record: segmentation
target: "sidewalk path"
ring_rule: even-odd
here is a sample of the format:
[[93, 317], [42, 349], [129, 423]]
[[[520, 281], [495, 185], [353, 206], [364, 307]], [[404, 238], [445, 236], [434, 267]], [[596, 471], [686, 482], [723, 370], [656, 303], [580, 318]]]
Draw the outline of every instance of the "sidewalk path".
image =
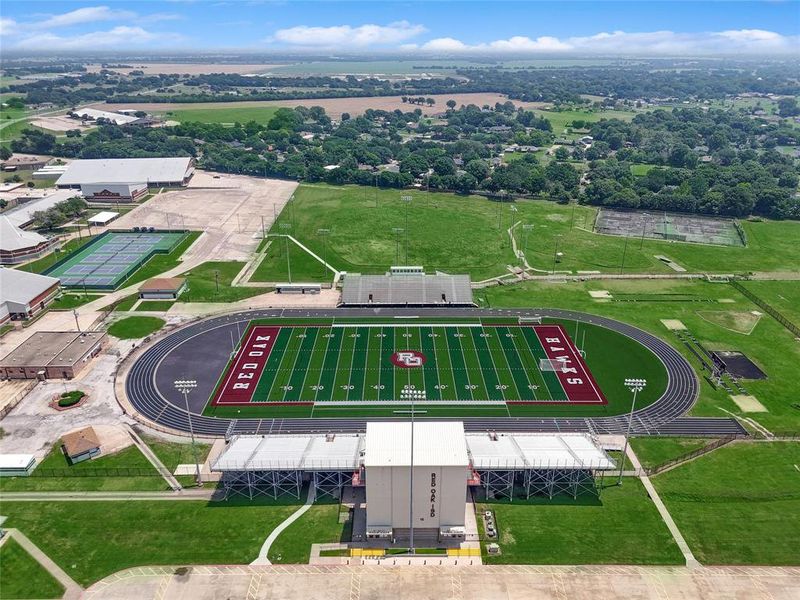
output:
[[141, 452], [156, 469], [174, 492], [182, 489], [181, 485], [165, 465], [160, 460], [157, 456], [128, 423], [123, 423], [122, 426], [129, 434]]
[[309, 510], [315, 499], [315, 487], [312, 482], [309, 488], [305, 504], [292, 514], [284, 521], [277, 526], [269, 535], [260, 549], [258, 557], [250, 565], [272, 565], [268, 558], [268, 553], [272, 544], [285, 529]]
[[77, 599], [81, 597], [83, 588], [77, 583], [42, 551], [26, 536], [18, 530], [13, 528], [6, 529], [6, 536], [14, 539], [39, 563], [57, 580], [64, 586], [65, 590], [64, 599]]
[[685, 558], [687, 567], [694, 568], [700, 567], [700, 563], [696, 559], [667, 509], [660, 498], [655, 488], [646, 474], [633, 450], [632, 446], [627, 446], [627, 455], [635, 470], [641, 473], [640, 479], [666, 525]]

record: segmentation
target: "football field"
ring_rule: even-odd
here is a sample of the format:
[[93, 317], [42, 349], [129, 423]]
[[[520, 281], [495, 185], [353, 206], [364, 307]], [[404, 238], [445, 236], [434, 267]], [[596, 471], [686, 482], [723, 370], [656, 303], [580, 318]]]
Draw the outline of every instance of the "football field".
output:
[[470, 405], [543, 404], [605, 405], [606, 399], [586, 365], [580, 352], [561, 325], [520, 324], [494, 325], [465, 323], [412, 325], [402, 324], [261, 325], [251, 323], [244, 333], [210, 400], [213, 407], [268, 405], [362, 406], [417, 403]]

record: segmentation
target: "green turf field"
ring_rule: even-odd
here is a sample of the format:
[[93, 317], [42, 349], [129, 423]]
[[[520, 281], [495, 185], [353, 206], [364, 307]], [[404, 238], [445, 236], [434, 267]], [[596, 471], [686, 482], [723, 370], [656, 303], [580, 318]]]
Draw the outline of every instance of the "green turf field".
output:
[[225, 124], [232, 124], [237, 122], [243, 124], [252, 121], [265, 125], [270, 121], [280, 107], [276, 106], [250, 107], [239, 107], [226, 103], [217, 108], [203, 108], [175, 109], [166, 113], [166, 119], [182, 122], [195, 122]]
[[[425, 396], [415, 400], [431, 416], [509, 416], [565, 414], [587, 416], [618, 414], [627, 410], [629, 394], [624, 387], [621, 356], [638, 365], [650, 382], [640, 399], [641, 408], [662, 395], [667, 383], [666, 371], [658, 359], [647, 349], [627, 337], [595, 325], [560, 322], [568, 339], [578, 339], [585, 352], [585, 367], [594, 377], [598, 391], [592, 389], [583, 365], [574, 365], [589, 387], [572, 387], [555, 372], [540, 368], [540, 360], [547, 357], [541, 340], [531, 325], [520, 326], [516, 321], [447, 323], [439, 322], [404, 324], [365, 321], [339, 322], [262, 320], [251, 323], [258, 328], [245, 331], [237, 353], [223, 373], [205, 414], [220, 416], [316, 416], [392, 415], [395, 410], [407, 408], [407, 390], [424, 391]], [[263, 369], [243, 396], [232, 395], [230, 385], [237, 381], [240, 357], [248, 352], [250, 337], [273, 327], [274, 344], [264, 359]], [[425, 362], [420, 367], [406, 368], [393, 362], [393, 354], [406, 351], [421, 352]]]

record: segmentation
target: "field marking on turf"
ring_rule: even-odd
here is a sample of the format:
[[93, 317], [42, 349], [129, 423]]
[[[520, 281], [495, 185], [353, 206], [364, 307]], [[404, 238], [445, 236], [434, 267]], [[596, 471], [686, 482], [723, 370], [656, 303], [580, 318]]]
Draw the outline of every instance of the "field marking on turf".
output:
[[[573, 341], [570, 338], [563, 326], [558, 325], [565, 335], [565, 339], [569, 350], [573, 358], [580, 368], [583, 374], [589, 382], [594, 392], [598, 402], [602, 402], [604, 397], [598, 388], [593, 378], [586, 367], [582, 357], [578, 352], [576, 355], [576, 348]], [[577, 335], [577, 324], [576, 326], [576, 337]], [[568, 394], [568, 399], [570, 399]]]
[[366, 340], [366, 347], [364, 348], [364, 352], [362, 368], [362, 375], [360, 387], [361, 391], [361, 400], [365, 399], [364, 398], [367, 365], [369, 361], [369, 335], [367, 332], [363, 332], [358, 329], [357, 330], [358, 337], [356, 337], [353, 350], [353, 356], [351, 363], [350, 376], [347, 384], [353, 388], [348, 390], [347, 396], [349, 401], [351, 393], [356, 391], [356, 386], [352, 384], [357, 350], [359, 342], [362, 338]]
[[[541, 380], [542, 386], [539, 385], [538, 381], [533, 381], [528, 375], [528, 369], [525, 368], [525, 362], [522, 356], [527, 352], [535, 367], [536, 364], [535, 356], [528, 343], [524, 335], [520, 336], [516, 336], [512, 335], [510, 339], [522, 367], [522, 372], [528, 384], [528, 388], [533, 394], [533, 401], [539, 401], [537, 391], [541, 387], [543, 387], [548, 396], [548, 400], [553, 400], [542, 376]], [[540, 376], [542, 374], [537, 370]], [[544, 398], [542, 401], [546, 401]]]
[[[483, 388], [485, 391], [485, 400], [491, 400], [490, 395], [489, 384], [487, 383], [485, 374], [484, 374], [480, 356], [479, 356], [477, 348], [475, 345], [473, 339], [473, 343], [470, 349], [472, 351], [471, 355], [474, 355], [475, 360], [477, 363], [477, 370], [480, 374], [480, 379], [483, 383]], [[463, 334], [465, 336], [461, 340], [469, 339], [472, 340], [471, 333], [469, 334]], [[469, 335], [469, 338], [465, 337]], [[463, 343], [462, 345], [462, 351], [463, 349]], [[474, 394], [473, 397], [474, 400]]]
[[426, 327], [436, 327], [440, 328], [451, 327], [483, 327], [483, 324], [442, 324], [438, 323], [434, 324], [417, 324], [415, 323], [411, 325], [407, 324], [355, 324], [351, 323], [347, 324], [332, 324], [331, 327], [340, 328], [350, 327], [367, 328], [407, 328], [410, 326], [417, 328]]
[[[473, 390], [468, 386], [472, 385], [470, 381], [469, 375], [469, 371], [467, 366], [466, 359], [463, 347], [461, 340], [463, 338], [458, 337], [454, 334], [452, 337], [455, 341], [461, 354], [462, 362], [464, 366], [464, 375], [467, 381], [466, 394], [470, 395], [469, 396], [469, 400], [475, 400], [474, 395], [472, 392]], [[453, 327], [457, 330], [457, 326]], [[448, 336], [448, 344], [450, 339]], [[458, 334], [458, 331], [454, 332]]]
[[[292, 366], [288, 371], [285, 384], [283, 386], [279, 386], [283, 393], [280, 402], [286, 402], [286, 395], [289, 390], [285, 389], [291, 384], [292, 375], [295, 371], [302, 351], [303, 342], [304, 344], [306, 337], [298, 337], [301, 335], [305, 335], [306, 327], [302, 328], [302, 333], [296, 333], [297, 329], [292, 329], [292, 336], [299, 341], [297, 347], [296, 353], [292, 361]], [[280, 367], [277, 371], [281, 371]], [[277, 384], [277, 377], [275, 382]]]
[[[325, 359], [329, 350], [330, 346], [330, 342], [333, 337], [326, 334], [323, 334], [326, 340], [322, 363], [320, 370], [320, 376], [317, 382], [317, 389], [314, 395], [314, 402], [316, 405], [320, 391], [319, 387], [322, 381], [324, 373]], [[313, 413], [313, 406], [312, 408], [312, 415]]]
[[[511, 383], [511, 388], [516, 391], [518, 399], [522, 400], [522, 393], [518, 387], [511, 368], [500, 341], [498, 340], [498, 349], [505, 365], [505, 370]], [[498, 381], [501, 385], [505, 385], [500, 377], [501, 373], [497, 366], [492, 349], [491, 343], [487, 341], [487, 348], [497, 375]], [[511, 416], [510, 410], [506, 396], [505, 390], [501, 389], [501, 393], [509, 416]], [[493, 340], [499, 338], [500, 334], [499, 330], [495, 329], [494, 336], [490, 335], [486, 340]]]

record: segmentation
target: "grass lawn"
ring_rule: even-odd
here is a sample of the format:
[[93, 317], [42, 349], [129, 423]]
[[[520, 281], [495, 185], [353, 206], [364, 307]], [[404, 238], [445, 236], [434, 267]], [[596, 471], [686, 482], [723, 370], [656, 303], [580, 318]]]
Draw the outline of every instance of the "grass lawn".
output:
[[605, 119], [610, 119], [614, 118], [624, 121], [630, 121], [638, 113], [631, 111], [601, 110], [566, 110], [562, 111], [538, 110], [537, 115], [542, 116], [549, 120], [553, 128], [553, 133], [558, 137], [579, 138], [581, 134], [574, 133], [565, 136], [565, 128], [575, 120], [581, 120], [592, 123]]
[[75, 502], [3, 502], [3, 514], [8, 516], [7, 525], [23, 532], [79, 583], [88, 585], [122, 569], [146, 565], [195, 564], [247, 564], [255, 558], [268, 533], [295, 510], [298, 505], [261, 498], [257, 500], [231, 500], [223, 502], [187, 501], [146, 501], [124, 502], [95, 501]]
[[655, 168], [655, 165], [647, 164], [632, 164], [630, 167], [631, 174], [637, 177], [641, 177], [646, 176], [651, 169]]
[[138, 292], [125, 298], [118, 302], [114, 308], [114, 311], [127, 311], [131, 310], [133, 306], [138, 300]]
[[800, 565], [800, 555], [796, 549], [800, 535], [800, 482], [797, 467], [800, 462], [800, 442], [773, 442], [769, 443], [734, 443], [651, 479], [698, 560], [705, 564]]
[[141, 302], [135, 310], [138, 311], [145, 311], [166, 312], [174, 305], [175, 301], [173, 300], [146, 300]]
[[280, 106], [250, 107], [238, 107], [234, 105], [224, 106], [217, 108], [175, 109], [165, 114], [169, 120], [176, 120], [182, 122], [198, 121], [204, 123], [211, 123], [232, 124], [236, 122], [243, 124], [252, 121], [265, 125], [270, 121]]
[[[142, 435], [143, 439], [146, 443], [172, 474], [179, 464], [194, 464], [194, 459], [193, 452], [191, 444], [187, 443], [172, 442], [163, 440], [150, 436]], [[200, 463], [204, 462], [211, 448], [208, 444], [197, 443], [196, 448], [197, 456]], [[195, 484], [195, 480], [193, 475], [182, 475], [175, 478], [185, 487], [191, 486]]]
[[[624, 478], [622, 486], [611, 486], [603, 489], [600, 497], [584, 496], [574, 500], [570, 497], [560, 496], [552, 500], [535, 498], [528, 501], [515, 499], [512, 503], [497, 501], [478, 504], [478, 511], [493, 510], [499, 533], [500, 556], [491, 556], [484, 553], [485, 564], [683, 564], [683, 557], [638, 478]], [[482, 531], [482, 519], [477, 520]]]
[[135, 316], [120, 319], [111, 324], [108, 328], [109, 334], [120, 339], [136, 339], [143, 338], [159, 330], [165, 325], [165, 321], [157, 317]]
[[630, 443], [643, 467], [648, 468], [653, 468], [701, 448], [711, 441], [703, 438], [644, 437], [631, 438]]
[[[406, 228], [406, 204], [400, 201], [401, 191], [379, 189], [377, 209], [373, 189], [355, 186], [300, 185], [295, 194], [295, 201], [286, 205], [271, 233], [284, 233], [281, 224], [291, 224], [290, 233], [319, 256], [325, 256], [323, 241], [316, 233], [320, 227], [332, 229], [327, 241], [327, 261], [339, 270], [364, 273], [382, 273], [398, 261], [422, 265], [430, 272], [438, 270], [455, 273], [469, 273], [475, 281], [507, 273], [507, 265], [516, 264], [506, 231], [512, 222], [535, 225], [533, 232], [526, 237], [519, 226], [515, 230], [516, 239], [532, 266], [544, 272], [552, 270], [556, 242], [563, 255], [556, 267], [560, 271], [582, 271], [619, 272], [625, 247], [625, 238], [592, 233], [597, 209], [586, 206], [564, 206], [545, 200], [521, 200], [512, 204], [518, 210], [512, 213], [510, 203], [498, 203], [479, 197], [417, 191], [410, 193], [414, 199], [408, 207], [408, 261], [405, 260], [405, 234], [396, 237], [392, 228]], [[800, 237], [800, 222], [745, 221], [741, 224], [748, 238], [748, 247], [724, 247], [653, 240], [628, 244], [625, 256], [625, 273], [668, 273], [673, 272], [655, 256], [664, 254], [691, 272], [743, 272], [777, 270], [800, 271], [800, 244], [793, 243]], [[285, 243], [272, 243], [253, 279], [267, 281], [286, 278]], [[320, 264], [302, 253], [299, 248], [289, 249], [294, 280], [318, 280], [323, 276]]]
[[42, 599], [61, 598], [65, 590], [63, 586], [20, 545], [14, 538], [6, 541], [0, 549], [0, 596], [4, 599]]
[[[747, 391], [765, 405], [769, 412], [746, 414], [772, 431], [796, 432], [800, 430], [800, 412], [791, 406], [800, 395], [800, 385], [797, 380], [797, 366], [800, 362], [800, 347], [789, 332], [771, 317], [763, 315], [750, 334], [739, 333], [702, 318], [698, 313], [709, 310], [748, 313], [760, 309], [730, 285], [700, 281], [657, 280], [619, 281], [606, 280], [579, 282], [530, 282], [509, 286], [487, 288], [476, 292], [480, 305], [496, 308], [531, 307], [553, 307], [578, 310], [614, 318], [639, 327], [650, 332], [671, 344], [699, 370], [698, 361], [663, 324], [660, 319], [679, 319], [698, 340], [710, 349], [742, 351], [769, 375], [766, 380], [747, 380], [742, 382]], [[720, 409], [743, 415], [736, 405], [722, 389], [714, 389], [700, 375], [700, 397], [690, 414], [717, 417], [726, 415]], [[608, 290], [613, 298], [609, 301], [595, 301], [588, 295], [589, 290]]]
[[50, 306], [51, 309], [56, 310], [67, 310], [81, 306], [103, 297], [102, 295], [96, 294], [78, 294], [63, 294], [55, 300], [53, 302]]
[[210, 261], [201, 264], [184, 274], [187, 280], [188, 290], [181, 295], [179, 302], [233, 302], [271, 291], [269, 287], [258, 288], [254, 287], [232, 287], [231, 283], [243, 268], [246, 263], [237, 261], [229, 261], [219, 262]]
[[757, 296], [771, 305], [788, 319], [800, 327], [800, 281], [746, 281], [741, 284]]
[[338, 523], [338, 518], [340, 507], [337, 502], [331, 503], [316, 503], [303, 515], [286, 529], [275, 541], [270, 549], [268, 558], [274, 564], [282, 563], [293, 564], [307, 564], [309, 560], [311, 545], [315, 543], [333, 543], [343, 541], [343, 535], [345, 531], [345, 524]]
[[0, 478], [0, 490], [5, 492], [20, 491], [155, 491], [168, 489], [167, 484], [137, 447], [131, 446], [111, 455], [105, 456], [71, 465], [67, 461], [61, 450], [60, 441], [55, 444], [50, 452], [34, 471], [32, 476], [24, 477], [8, 477]]
[[273, 241], [267, 249], [265, 258], [256, 269], [251, 278], [252, 281], [258, 281], [280, 283], [289, 282], [289, 269], [291, 266], [292, 280], [306, 282], [323, 282], [332, 280], [333, 273], [296, 244], [290, 240], [288, 245], [289, 261], [287, 261], [287, 246], [285, 237], [268, 238]]

